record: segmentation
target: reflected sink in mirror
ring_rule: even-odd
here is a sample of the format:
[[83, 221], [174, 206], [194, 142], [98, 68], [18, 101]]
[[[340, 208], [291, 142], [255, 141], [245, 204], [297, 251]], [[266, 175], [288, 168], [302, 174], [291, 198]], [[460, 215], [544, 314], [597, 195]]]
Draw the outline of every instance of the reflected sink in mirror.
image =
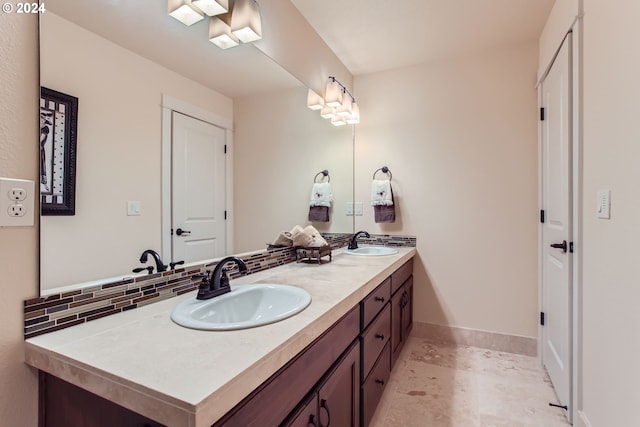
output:
[[393, 248], [382, 246], [364, 246], [356, 249], [346, 249], [343, 251], [345, 254], [362, 256], [381, 256], [390, 255], [398, 253], [398, 250]]
[[175, 323], [188, 328], [203, 330], [234, 330], [251, 328], [280, 321], [295, 315], [305, 309], [311, 303], [311, 296], [306, 290], [294, 286], [275, 284], [256, 284], [236, 287], [224, 295], [207, 300], [187, 299], [178, 304], [171, 313], [171, 318]]

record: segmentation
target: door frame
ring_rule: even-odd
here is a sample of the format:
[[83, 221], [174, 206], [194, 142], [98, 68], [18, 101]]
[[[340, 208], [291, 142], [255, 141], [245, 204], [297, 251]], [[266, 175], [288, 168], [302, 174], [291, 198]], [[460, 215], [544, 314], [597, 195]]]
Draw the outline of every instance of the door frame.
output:
[[226, 234], [226, 243], [225, 252], [229, 254], [233, 253], [234, 230], [233, 199], [233, 119], [222, 117], [214, 113], [163, 93], [162, 98], [162, 127], [161, 208], [161, 214], [162, 258], [173, 261], [171, 239], [171, 219], [171, 207], [172, 199], [171, 195], [172, 145], [172, 112], [177, 112], [225, 129], [225, 142], [227, 149], [225, 158], [226, 166], [226, 203], [227, 218], [225, 222]]
[[[538, 95], [538, 107], [542, 108], [542, 83], [547, 76], [566, 37], [571, 33], [571, 61], [572, 65], [570, 102], [571, 116], [570, 134], [572, 144], [571, 161], [572, 177], [572, 190], [571, 211], [573, 252], [571, 262], [571, 329], [571, 361], [570, 398], [568, 404], [567, 419], [575, 425], [581, 425], [582, 391], [582, 249], [583, 184], [582, 97], [582, 20], [576, 17], [571, 27], [559, 44], [555, 54], [536, 84]], [[543, 252], [542, 225], [539, 223], [538, 238], [538, 278], [539, 296], [538, 306], [541, 313], [543, 304], [543, 289], [542, 256]], [[538, 203], [539, 209], [543, 209], [542, 202], [542, 121], [538, 120]], [[542, 325], [538, 324], [538, 359], [542, 362]]]

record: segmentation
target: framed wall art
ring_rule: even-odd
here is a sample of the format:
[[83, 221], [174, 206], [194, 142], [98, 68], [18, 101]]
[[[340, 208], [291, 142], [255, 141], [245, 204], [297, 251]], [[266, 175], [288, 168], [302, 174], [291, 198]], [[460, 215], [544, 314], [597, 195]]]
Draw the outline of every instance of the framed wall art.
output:
[[40, 97], [40, 179], [41, 215], [75, 215], [76, 162], [78, 107], [78, 98], [41, 86]]

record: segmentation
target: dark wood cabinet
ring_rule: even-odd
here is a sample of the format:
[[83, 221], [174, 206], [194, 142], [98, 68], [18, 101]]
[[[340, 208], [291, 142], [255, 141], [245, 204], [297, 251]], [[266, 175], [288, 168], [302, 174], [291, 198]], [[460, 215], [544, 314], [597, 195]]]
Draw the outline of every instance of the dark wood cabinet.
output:
[[[413, 292], [412, 261], [404, 264], [325, 332], [215, 423], [212, 427], [329, 427], [357, 427], [368, 426], [388, 381], [393, 363], [411, 329], [412, 323]], [[40, 399], [40, 427], [88, 425], [99, 427], [121, 426], [126, 427], [159, 427], [161, 424], [51, 375], [41, 372]]]

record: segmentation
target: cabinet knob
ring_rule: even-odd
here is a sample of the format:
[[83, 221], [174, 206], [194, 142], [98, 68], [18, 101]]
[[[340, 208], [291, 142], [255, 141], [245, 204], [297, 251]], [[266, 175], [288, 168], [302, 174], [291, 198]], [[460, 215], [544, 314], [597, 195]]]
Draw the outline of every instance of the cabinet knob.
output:
[[384, 340], [384, 334], [375, 334], [375, 338], [382, 340]]
[[319, 427], [318, 423], [315, 416], [312, 414], [311, 414], [309, 419], [308, 426]]
[[374, 301], [383, 302], [385, 301], [385, 298], [383, 297], [377, 296], [374, 298], [376, 300]]
[[375, 382], [383, 386], [385, 383], [386, 382], [382, 379], [376, 379]]

